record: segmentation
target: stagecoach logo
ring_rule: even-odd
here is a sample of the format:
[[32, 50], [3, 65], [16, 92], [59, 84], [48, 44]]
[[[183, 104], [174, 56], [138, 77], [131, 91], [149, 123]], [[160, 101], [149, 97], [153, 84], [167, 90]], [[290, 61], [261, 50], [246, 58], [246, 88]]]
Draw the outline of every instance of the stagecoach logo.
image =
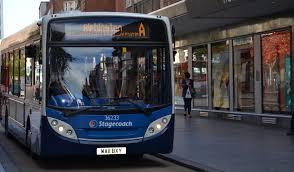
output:
[[89, 127], [92, 128], [106, 128], [121, 127], [132, 127], [133, 125], [134, 124], [130, 121], [126, 122], [117, 122], [119, 121], [115, 122], [103, 121], [99, 121], [99, 122], [95, 120], [91, 120], [89, 123]]
[[92, 128], [97, 128], [98, 126], [98, 122], [94, 120], [91, 120], [89, 123], [89, 127]]

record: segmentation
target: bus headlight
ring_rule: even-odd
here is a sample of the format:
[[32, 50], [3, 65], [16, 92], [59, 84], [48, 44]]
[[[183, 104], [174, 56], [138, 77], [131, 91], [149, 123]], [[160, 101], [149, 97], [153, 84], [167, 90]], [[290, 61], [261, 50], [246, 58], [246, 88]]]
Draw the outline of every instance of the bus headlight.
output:
[[159, 133], [165, 129], [169, 123], [171, 119], [171, 115], [166, 115], [168, 116], [165, 116], [156, 120], [151, 123], [145, 133], [144, 139], [145, 138], [147, 138], [155, 135]]
[[52, 120], [51, 123], [51, 125], [55, 127], [56, 126], [58, 125], [58, 121], [56, 120]]
[[48, 120], [50, 125], [54, 131], [63, 136], [64, 137], [71, 139], [77, 140], [77, 136], [74, 130], [71, 126], [71, 125], [68, 124], [60, 120], [49, 117], [47, 117]]

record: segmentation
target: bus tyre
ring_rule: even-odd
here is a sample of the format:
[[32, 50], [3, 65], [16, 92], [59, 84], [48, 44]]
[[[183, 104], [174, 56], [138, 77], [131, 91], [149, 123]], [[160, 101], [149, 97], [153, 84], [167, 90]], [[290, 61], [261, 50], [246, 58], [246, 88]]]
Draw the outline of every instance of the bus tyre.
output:
[[29, 153], [31, 152], [31, 130], [30, 129], [26, 129], [26, 140], [25, 144], [26, 142], [26, 147]]
[[32, 158], [32, 159], [37, 160], [39, 160], [39, 156], [32, 151], [31, 141], [31, 137], [32, 133], [29, 125], [28, 124], [28, 129], [26, 131], [26, 145], [28, 152]]
[[10, 139], [12, 136], [9, 132], [8, 129], [8, 114], [6, 109], [5, 117], [4, 126], [5, 132], [5, 136]]

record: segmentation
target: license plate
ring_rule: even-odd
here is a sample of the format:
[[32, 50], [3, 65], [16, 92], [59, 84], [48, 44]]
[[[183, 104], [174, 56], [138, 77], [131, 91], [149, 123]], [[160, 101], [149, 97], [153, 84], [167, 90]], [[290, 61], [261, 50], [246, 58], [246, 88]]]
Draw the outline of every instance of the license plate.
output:
[[97, 148], [97, 155], [122, 155], [126, 154], [126, 147], [110, 147], [106, 148]]

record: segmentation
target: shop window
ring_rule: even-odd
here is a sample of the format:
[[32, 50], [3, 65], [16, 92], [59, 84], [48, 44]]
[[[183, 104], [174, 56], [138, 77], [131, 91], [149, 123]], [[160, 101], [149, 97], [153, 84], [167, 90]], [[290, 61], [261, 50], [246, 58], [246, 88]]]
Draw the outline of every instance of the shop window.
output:
[[194, 107], [198, 107], [207, 108], [208, 106], [208, 85], [207, 74], [208, 62], [207, 64], [208, 56], [208, 50], [207, 45], [202, 45], [200, 46], [194, 47], [192, 52], [193, 56], [192, 63], [192, 75], [194, 82], [194, 86], [196, 93], [194, 100]]
[[255, 101], [254, 72], [254, 59], [253, 38], [251, 37], [246, 37], [244, 38], [238, 38], [233, 40], [234, 67], [234, 109], [238, 111], [254, 111], [255, 109]]
[[288, 30], [282, 31], [266, 33], [261, 35], [262, 47], [262, 56], [263, 86], [263, 111], [271, 113], [280, 113], [291, 112], [291, 104], [292, 100], [291, 95], [291, 67], [292, 69], [291, 62], [291, 32]]
[[222, 41], [224, 42], [220, 42], [212, 44], [212, 98], [213, 108], [218, 110], [220, 109], [224, 109], [229, 110], [229, 80], [229, 41]]
[[178, 105], [184, 105], [184, 102], [182, 96], [182, 90], [181, 83], [184, 78], [184, 73], [188, 71], [188, 49], [178, 49], [176, 54], [175, 56], [174, 67], [175, 73], [174, 71], [175, 77], [175, 104]]

